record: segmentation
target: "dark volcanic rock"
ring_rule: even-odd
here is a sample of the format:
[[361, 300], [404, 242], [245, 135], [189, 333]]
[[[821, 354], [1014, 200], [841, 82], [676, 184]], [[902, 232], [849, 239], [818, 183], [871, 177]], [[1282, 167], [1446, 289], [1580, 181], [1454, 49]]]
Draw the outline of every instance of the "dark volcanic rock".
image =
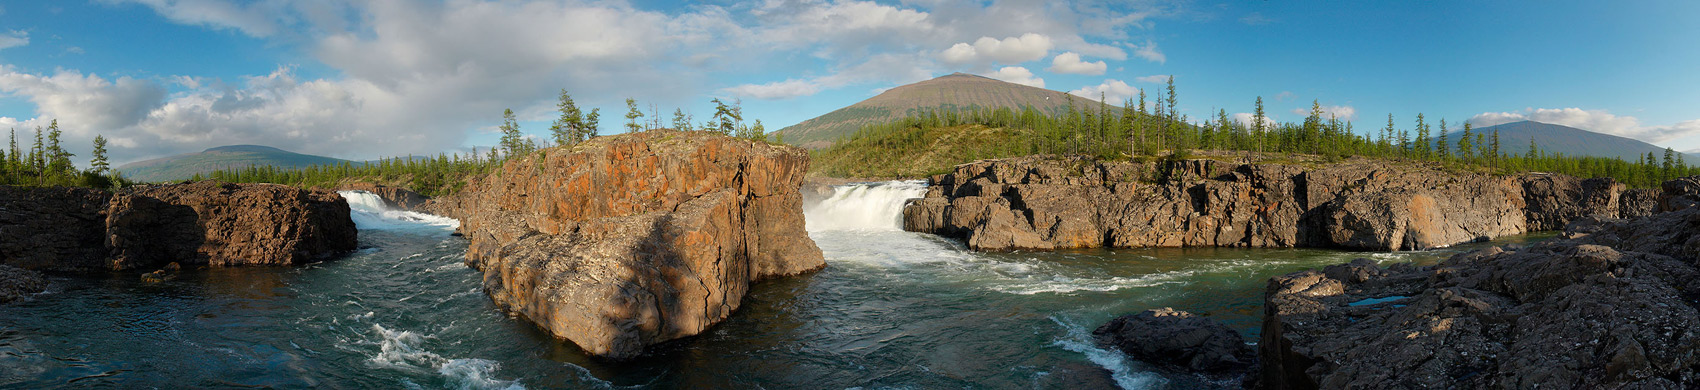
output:
[[1141, 361], [1173, 365], [1186, 370], [1206, 372], [1224, 372], [1244, 369], [1252, 363], [1254, 354], [1239, 333], [1221, 323], [1183, 311], [1162, 308], [1116, 318], [1092, 332], [1099, 343], [1116, 348]]
[[[1700, 225], [1700, 209], [1628, 221], [1618, 221], [1582, 239], [1548, 242], [1511, 250], [1496, 247], [1458, 255], [1434, 267], [1395, 266], [1384, 270], [1367, 261], [1271, 278], [1265, 297], [1265, 319], [1260, 346], [1262, 385], [1273, 389], [1362, 388], [1692, 388], [1700, 384], [1700, 316], [1693, 297], [1700, 296], [1700, 271], [1694, 264], [1696, 252], [1686, 244]], [[1618, 244], [1622, 250], [1594, 243]]]
[[485, 290], [495, 303], [578, 345], [591, 354], [614, 359], [639, 356], [645, 346], [701, 333], [733, 312], [752, 283], [765, 278], [797, 274], [825, 267], [821, 252], [805, 232], [799, 191], [809, 159], [804, 150], [698, 132], [648, 132], [597, 138], [570, 148], [556, 148], [511, 160], [495, 173], [474, 180], [456, 196], [439, 199], [430, 206], [435, 212], [459, 218], [469, 242], [468, 264], [483, 271]]
[[334, 193], [267, 184], [242, 185], [205, 181], [193, 183], [127, 189], [117, 194], [88, 189], [0, 187], [0, 263], [28, 269], [61, 272], [79, 272], [157, 268], [171, 262], [212, 266], [296, 264], [356, 249], [356, 233], [346, 202]]
[[1672, 180], [1664, 182], [1661, 186], [1662, 191], [1658, 199], [1658, 211], [1665, 212], [1690, 208], [1696, 205], [1700, 205], [1700, 176], [1692, 176]]
[[47, 287], [47, 283], [40, 273], [0, 264], [0, 304], [7, 303], [21, 299], [26, 296], [44, 291]]
[[1649, 216], [1659, 212], [1659, 197], [1662, 192], [1654, 189], [1632, 189], [1622, 192], [1619, 197], [1619, 218], [1635, 218]]

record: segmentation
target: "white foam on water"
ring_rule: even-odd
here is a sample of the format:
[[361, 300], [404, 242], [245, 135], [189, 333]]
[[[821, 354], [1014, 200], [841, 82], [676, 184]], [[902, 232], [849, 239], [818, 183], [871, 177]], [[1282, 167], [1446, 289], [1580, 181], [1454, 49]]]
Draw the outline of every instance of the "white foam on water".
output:
[[902, 231], [901, 218], [902, 208], [908, 200], [924, 196], [927, 188], [924, 181], [891, 181], [887, 182], [863, 183], [833, 186], [834, 195], [815, 203], [804, 207], [806, 230], [811, 232], [828, 231]]
[[1098, 347], [1087, 330], [1083, 327], [1052, 316], [1051, 320], [1065, 329], [1065, 336], [1054, 341], [1051, 345], [1082, 354], [1089, 360], [1110, 371], [1117, 385], [1124, 389], [1146, 389], [1163, 387], [1168, 382], [1155, 372], [1139, 370], [1132, 361], [1119, 351], [1108, 350]]
[[460, 220], [431, 214], [390, 208], [381, 197], [366, 191], [337, 191], [346, 200], [351, 208], [351, 216], [359, 230], [403, 230], [452, 231], [460, 226]]
[[494, 378], [493, 374], [499, 366], [498, 362], [482, 359], [451, 359], [445, 358], [424, 348], [426, 336], [410, 331], [388, 329], [379, 324], [372, 324], [372, 330], [379, 338], [379, 351], [368, 360], [375, 366], [419, 373], [434, 372], [444, 377], [448, 385], [456, 389], [493, 389], [514, 390], [526, 388], [515, 380], [505, 380]]

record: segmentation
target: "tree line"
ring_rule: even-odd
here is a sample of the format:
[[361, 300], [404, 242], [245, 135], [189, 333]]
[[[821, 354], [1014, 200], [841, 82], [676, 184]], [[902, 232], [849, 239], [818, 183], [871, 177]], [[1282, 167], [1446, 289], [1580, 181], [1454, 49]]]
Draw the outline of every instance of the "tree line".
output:
[[[458, 192], [468, 176], [488, 172], [509, 159], [532, 154], [549, 147], [570, 147], [601, 136], [601, 112], [596, 107], [585, 111], [564, 88], [558, 95], [557, 110], [559, 116], [551, 123], [547, 140], [527, 136], [521, 129], [514, 112], [510, 109], [503, 109], [501, 123], [498, 128], [502, 135], [497, 146], [480, 151], [475, 146], [469, 154], [441, 153], [434, 157], [385, 158], [373, 163], [346, 163], [328, 166], [317, 165], [293, 169], [265, 165], [215, 171], [205, 176], [197, 175], [195, 179], [206, 178], [239, 183], [261, 182], [311, 187], [334, 187], [349, 179], [375, 181], [386, 184], [404, 185], [429, 197]], [[751, 140], [767, 141], [766, 130], [759, 119], [746, 125], [740, 101], [734, 100], [730, 103], [718, 98], [710, 99], [714, 109], [710, 119], [700, 124], [694, 123], [694, 117], [679, 109], [675, 109], [670, 129], [662, 120], [656, 105], [650, 104], [648, 114], [642, 110], [635, 99], [627, 98], [624, 130], [628, 132], [653, 131], [708, 131]]]
[[38, 126], [34, 132], [33, 143], [26, 149], [19, 146], [17, 129], [11, 128], [8, 147], [0, 151], [0, 185], [31, 186], [76, 186], [109, 189], [127, 185], [128, 181], [111, 169], [106, 154], [107, 140], [99, 134], [94, 138], [90, 168], [85, 170], [76, 168], [72, 159], [75, 155], [66, 150], [61, 143], [62, 132], [56, 119], [45, 129]]
[[[1497, 130], [1483, 133], [1466, 121], [1453, 141], [1452, 127], [1442, 118], [1435, 128], [1424, 114], [1418, 114], [1410, 127], [1400, 127], [1390, 113], [1386, 127], [1359, 134], [1352, 123], [1327, 114], [1316, 100], [1302, 122], [1276, 122], [1267, 117], [1262, 97], [1255, 98], [1249, 120], [1237, 120], [1221, 108], [1200, 122], [1179, 113], [1175, 83], [1171, 76], [1156, 97], [1149, 99], [1144, 91], [1118, 105], [1109, 104], [1101, 93], [1098, 100], [1079, 103], [1069, 94], [1066, 111], [1051, 115], [1029, 106], [1019, 110], [979, 108], [928, 111], [891, 123], [868, 125], [814, 155], [832, 163], [821, 168], [864, 174], [879, 174], [877, 169], [851, 169], [854, 165], [873, 166], [900, 165], [909, 156], [929, 148], [940, 149], [937, 129], [964, 126], [982, 126], [1007, 132], [999, 142], [979, 143], [956, 158], [953, 164], [984, 158], [1002, 158], [1039, 154], [1090, 156], [1104, 160], [1186, 155], [1192, 150], [1244, 151], [1250, 154], [1260, 153], [1321, 155], [1331, 161], [1354, 156], [1437, 163], [1456, 168], [1480, 168], [1499, 173], [1550, 172], [1582, 177], [1613, 177], [1633, 187], [1651, 187], [1674, 178], [1700, 174], [1684, 162], [1682, 154], [1667, 148], [1662, 157], [1652, 153], [1629, 162], [1619, 158], [1568, 155], [1541, 150], [1533, 139], [1527, 149], [1502, 144]], [[950, 165], [941, 165], [923, 171], [940, 174]]]

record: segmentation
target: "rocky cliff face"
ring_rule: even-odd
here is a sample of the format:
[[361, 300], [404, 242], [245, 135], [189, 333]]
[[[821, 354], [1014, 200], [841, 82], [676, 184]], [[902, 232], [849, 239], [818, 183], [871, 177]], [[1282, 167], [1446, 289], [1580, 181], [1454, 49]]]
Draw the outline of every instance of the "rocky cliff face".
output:
[[1367, 260], [1272, 278], [1268, 284], [1261, 344], [1262, 385], [1275, 389], [1382, 387], [1441, 388], [1693, 388], [1700, 384], [1700, 272], [1696, 232], [1700, 232], [1700, 209], [1693, 208], [1632, 220], [1588, 221], [1590, 233], [1570, 232], [1575, 239], [1553, 241], [1526, 247], [1497, 247], [1458, 255], [1438, 265], [1418, 268], [1404, 263], [1384, 269]]
[[494, 173], [472, 181], [461, 193], [430, 205], [432, 211], [459, 218], [469, 243], [468, 264], [484, 272], [484, 288], [494, 302], [596, 355], [617, 359], [635, 357], [648, 345], [700, 333], [735, 311], [751, 283], [765, 278], [798, 274], [824, 267], [823, 256], [804, 230], [800, 189], [809, 161], [806, 151], [699, 132], [650, 132], [597, 138], [569, 149], [556, 148], [511, 160]]
[[171, 262], [211, 266], [297, 264], [356, 249], [356, 233], [347, 204], [333, 192], [303, 190], [281, 185], [255, 184], [242, 185], [206, 181], [193, 183], [127, 189], [118, 193], [79, 188], [29, 188], [0, 186], [0, 263], [27, 269], [60, 272], [79, 272], [157, 268]]
[[1443, 172], [1419, 165], [1357, 159], [1318, 167], [1277, 164], [1237, 164], [1211, 160], [1160, 161], [1143, 163], [1027, 158], [981, 161], [958, 166], [954, 172], [933, 177], [927, 197], [913, 202], [904, 208], [905, 229], [961, 238], [976, 250], [1052, 249], [1056, 248], [1221, 246], [1256, 247], [1328, 246], [1380, 250], [1428, 249], [1539, 230], [1558, 229], [1574, 218], [1590, 215], [1614, 217], [1648, 208], [1646, 194], [1637, 193], [1633, 206], [1621, 202], [1624, 186], [1610, 179], [1580, 179], [1557, 175], [1534, 174], [1512, 177]]

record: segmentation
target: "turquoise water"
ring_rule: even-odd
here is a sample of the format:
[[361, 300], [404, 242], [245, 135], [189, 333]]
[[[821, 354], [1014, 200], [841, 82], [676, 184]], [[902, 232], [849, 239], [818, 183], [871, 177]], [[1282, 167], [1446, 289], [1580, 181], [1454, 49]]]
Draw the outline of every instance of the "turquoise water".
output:
[[912, 182], [840, 187], [838, 195], [807, 207], [810, 233], [825, 253], [830, 267], [814, 274], [756, 285], [737, 313], [703, 335], [657, 346], [635, 361], [615, 363], [596, 360], [528, 323], [499, 312], [480, 291], [480, 275], [463, 265], [465, 241], [448, 235], [453, 221], [379, 210], [369, 203], [355, 202], [363, 250], [348, 257], [297, 268], [244, 268], [189, 271], [165, 282], [145, 283], [134, 275], [53, 278], [49, 292], [0, 308], [0, 388], [91, 387], [552, 388], [1197, 388], [1225, 385], [1160, 371], [1090, 344], [1089, 330], [1115, 316], [1158, 307], [1174, 307], [1221, 319], [1255, 340], [1263, 290], [1266, 277], [1366, 257], [1385, 262], [1430, 262], [1483, 244], [1436, 251], [1390, 254], [1301, 249], [1267, 250], [1215, 248], [1063, 251], [1052, 253], [972, 254], [953, 241], [896, 230], [895, 209], [920, 190]]

